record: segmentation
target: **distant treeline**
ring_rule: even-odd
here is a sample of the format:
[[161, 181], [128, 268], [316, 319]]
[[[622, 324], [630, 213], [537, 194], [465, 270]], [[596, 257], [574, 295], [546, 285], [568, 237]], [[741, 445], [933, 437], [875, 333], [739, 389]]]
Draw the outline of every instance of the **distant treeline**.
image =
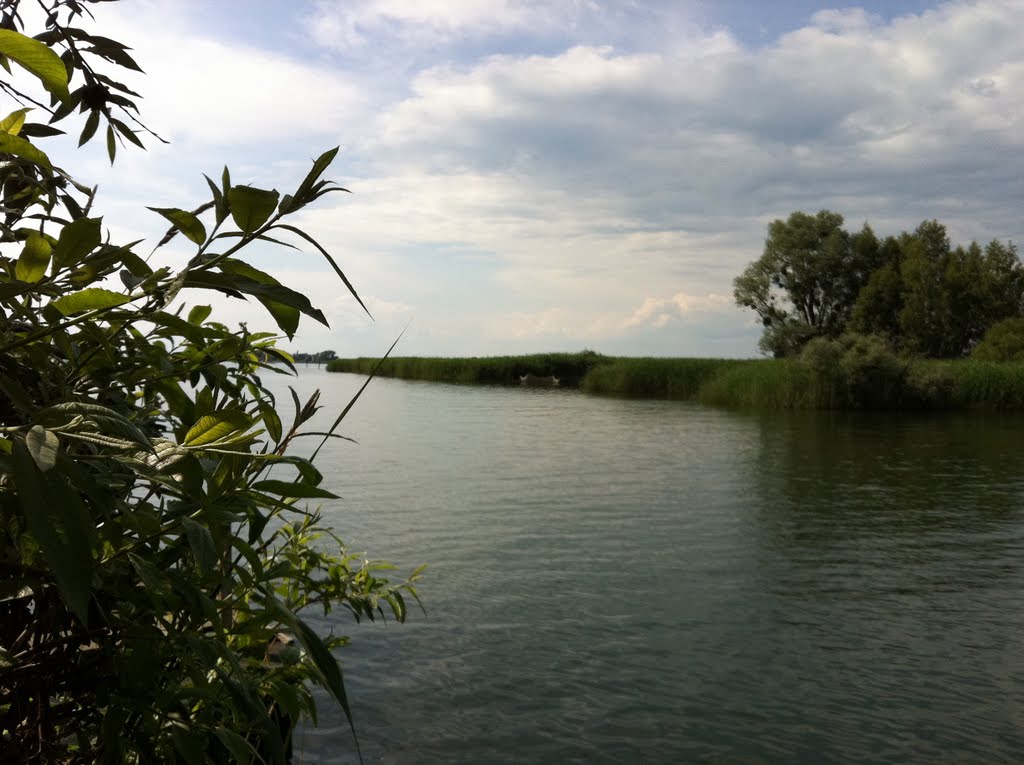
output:
[[[386, 360], [378, 375], [406, 379], [453, 383], [517, 385], [522, 375], [558, 376], [563, 387], [577, 387], [589, 394], [647, 398], [690, 400], [711, 405], [735, 407], [797, 409], [1024, 409], [1024, 364], [973, 360], [931, 360], [897, 355], [879, 338], [848, 335], [836, 340], [821, 338], [807, 346], [799, 357], [788, 359], [725, 359], [608, 357], [592, 351], [515, 356], [464, 358], [399, 357]], [[327, 371], [369, 374], [379, 361], [375, 358], [336, 359], [328, 364]]]
[[329, 362], [337, 357], [336, 351], [331, 350], [326, 350], [316, 353], [297, 352], [293, 354], [293, 358], [296, 363], [301, 363], [305, 364], [314, 363], [319, 364]]

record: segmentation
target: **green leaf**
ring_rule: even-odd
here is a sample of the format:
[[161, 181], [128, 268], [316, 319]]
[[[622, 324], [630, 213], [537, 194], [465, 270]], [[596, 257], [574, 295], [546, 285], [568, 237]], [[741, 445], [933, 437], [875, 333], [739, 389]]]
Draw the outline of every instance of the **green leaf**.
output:
[[212, 536], [208, 528], [187, 517], [183, 517], [182, 522], [185, 529], [186, 536], [197, 564], [204, 573], [209, 573], [215, 569], [218, 559], [217, 550]]
[[282, 424], [279, 416], [272, 405], [264, 401], [259, 401], [259, 408], [262, 420], [267, 431], [275, 443], [280, 443], [282, 436]]
[[338, 416], [327, 433], [310, 458], [310, 462], [314, 460], [320, 451], [334, 433], [371, 381], [376, 375], [385, 361], [401, 339], [405, 332], [404, 328], [392, 345], [380, 360], [378, 360], [370, 374], [356, 393], [349, 401], [342, 411]]
[[39, 411], [36, 418], [39, 423], [52, 426], [65, 425], [78, 416], [93, 424], [101, 432], [118, 434], [148, 449], [152, 446], [149, 439], [143, 431], [123, 414], [107, 407], [93, 403], [72, 401], [57, 404]]
[[189, 429], [182, 445], [194, 447], [213, 443], [234, 433], [243, 431], [250, 427], [252, 423], [251, 417], [239, 410], [224, 410], [201, 418]]
[[279, 197], [279, 193], [275, 190], [264, 190], [248, 186], [235, 186], [230, 188], [227, 194], [231, 215], [235, 223], [241, 231], [247, 234], [254, 232], [264, 225], [276, 209]]
[[314, 308], [308, 298], [300, 293], [278, 284], [267, 284], [239, 275], [194, 271], [186, 272], [185, 287], [213, 289], [238, 297], [242, 294], [249, 294], [261, 300], [265, 298], [297, 309], [302, 313], [309, 316], [325, 326], [330, 326], [321, 310]]
[[61, 231], [53, 255], [54, 271], [78, 265], [91, 252], [100, 245], [102, 237], [101, 228], [102, 218], [79, 218], [64, 227]]
[[208, 305], [197, 305], [192, 308], [188, 314], [187, 321], [191, 324], [196, 325], [200, 325], [209, 317], [212, 312], [212, 307]]
[[22, 281], [30, 283], [39, 281], [43, 277], [50, 262], [52, 249], [48, 240], [37, 232], [33, 231], [28, 234], [25, 244], [16, 264], [16, 278]]
[[106, 140], [108, 154], [111, 164], [113, 164], [115, 160], [117, 147], [116, 146], [116, 140], [113, 126], [109, 125], [108, 124]]
[[[255, 296], [272, 316], [278, 326], [289, 338], [293, 337], [298, 328], [300, 320], [300, 310], [289, 304], [263, 296]], [[220, 262], [220, 269], [225, 272], [242, 276], [265, 285], [273, 285], [280, 286], [278, 280], [266, 273], [242, 261], [230, 258]]]
[[272, 228], [280, 228], [291, 232], [299, 236], [307, 241], [315, 247], [325, 258], [333, 268], [349, 291], [366, 313], [372, 319], [372, 315], [346, 276], [340, 268], [332, 256], [315, 240], [305, 232], [293, 226], [286, 224], [277, 224]]
[[87, 143], [94, 135], [99, 125], [100, 109], [93, 109], [90, 112], [79, 138], [79, 148]]
[[59, 56], [45, 44], [12, 30], [0, 29], [0, 54], [13, 60], [39, 79], [46, 90], [60, 100], [68, 100], [68, 72]]
[[22, 158], [48, 170], [52, 170], [52, 165], [47, 155], [38, 149], [26, 139], [9, 133], [0, 131], [0, 153], [6, 153]]
[[95, 528], [78, 492], [70, 486], [65, 476], [44, 475], [37, 465], [27, 446], [15, 441], [12, 451], [13, 481], [28, 531], [36, 541], [67, 605], [83, 623], [87, 623], [92, 575], [92, 546]]
[[206, 239], [206, 229], [200, 220], [192, 213], [184, 210], [173, 208], [162, 208], [148, 207], [148, 209], [161, 215], [169, 221], [190, 240], [197, 245], [202, 245]]
[[132, 129], [122, 121], [115, 118], [111, 117], [110, 122], [119, 133], [131, 142], [140, 148], [145, 149], [145, 146]]
[[52, 137], [65, 134], [64, 131], [39, 123], [26, 123], [21, 128], [19, 135], [26, 137]]
[[33, 459], [41, 472], [46, 472], [52, 469], [56, 463], [60, 443], [57, 435], [39, 425], [34, 425], [26, 435], [26, 445]]
[[332, 163], [338, 152], [340, 147], [336, 147], [323, 153], [314, 163], [311, 169], [298, 188], [293, 196], [294, 200], [289, 206], [289, 211], [297, 209], [310, 201], [309, 194], [315, 184], [326, 169]]
[[337, 499], [338, 495], [321, 488], [302, 483], [294, 483], [277, 480], [265, 480], [253, 484], [251, 488], [256, 491], [260, 491], [278, 495], [289, 498], [314, 499], [314, 498]]
[[212, 180], [208, 176], [204, 175], [212, 194], [214, 203], [215, 215], [215, 219], [218, 226], [226, 219], [228, 213], [224, 195]]
[[243, 765], [249, 765], [256, 751], [246, 739], [225, 727], [222, 726], [216, 729], [215, 733], [223, 746], [229, 753], [236, 763]]
[[343, 676], [340, 664], [326, 647], [318, 635], [303, 621], [295, 616], [295, 623], [297, 628], [297, 636], [305, 649], [322, 675], [327, 689], [338, 702], [345, 714], [356, 744], [357, 753], [360, 749], [356, 735], [353, 717], [345, 689]]
[[55, 300], [50, 304], [65, 316], [68, 316], [85, 311], [106, 309], [122, 305], [129, 302], [129, 296], [101, 288], [88, 288], [75, 293], [69, 294]]
[[11, 113], [0, 122], [0, 131], [2, 131], [16, 136], [20, 133], [25, 122], [26, 114], [32, 109], [28, 108], [22, 108]]

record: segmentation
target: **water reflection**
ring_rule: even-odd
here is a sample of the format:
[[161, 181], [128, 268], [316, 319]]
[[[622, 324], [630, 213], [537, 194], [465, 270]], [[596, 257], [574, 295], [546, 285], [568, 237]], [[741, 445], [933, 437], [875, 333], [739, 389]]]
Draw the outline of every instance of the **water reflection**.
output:
[[761, 450], [757, 465], [756, 528], [763, 555], [758, 569], [768, 598], [763, 612], [772, 625], [768, 639], [776, 648], [771, 674], [803, 698], [797, 709], [805, 726], [830, 733], [816, 744], [819, 754], [836, 760], [858, 760], [870, 751], [880, 761], [1011, 761], [1024, 745], [1024, 671], [1019, 657], [1024, 601], [1021, 453], [1012, 447], [1019, 438], [1021, 420], [974, 417], [774, 416], [759, 416]]
[[[593, 399], [566, 391], [463, 388], [386, 380], [372, 385], [344, 431], [361, 442], [331, 444], [325, 472], [345, 499], [325, 509], [347, 540], [404, 564], [431, 563], [423, 589], [429, 615], [396, 628], [338, 626], [356, 639], [345, 655], [348, 684], [368, 762], [1010, 762], [1024, 749], [1024, 575], [1019, 564], [1024, 548], [1019, 420], [971, 418], [885, 418], [739, 414], [676, 403]], [[344, 726], [329, 723], [298, 742], [305, 762], [354, 762]], [[325, 404], [339, 407], [356, 382], [346, 375], [300, 379], [323, 387]]]

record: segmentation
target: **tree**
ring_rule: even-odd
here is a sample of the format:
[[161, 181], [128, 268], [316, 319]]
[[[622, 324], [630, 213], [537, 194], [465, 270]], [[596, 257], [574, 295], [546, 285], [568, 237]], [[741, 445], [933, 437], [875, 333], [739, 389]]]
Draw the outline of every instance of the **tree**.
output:
[[1024, 270], [1013, 246], [993, 241], [984, 250], [974, 241], [969, 246], [952, 248], [943, 226], [934, 220], [923, 222], [913, 233], [901, 235], [901, 307], [899, 311], [900, 333], [905, 347], [924, 356], [942, 358], [955, 358], [968, 354], [993, 324], [1019, 314], [1024, 293]]
[[886, 337], [897, 343], [901, 334], [899, 317], [902, 304], [901, 248], [896, 238], [889, 236], [880, 244], [878, 260], [880, 264], [870, 275], [866, 283], [858, 295], [852, 311], [848, 328], [855, 333]]
[[815, 336], [837, 337], [845, 328], [861, 288], [866, 284], [879, 262], [878, 240], [868, 226], [852, 238], [842, 227], [844, 217], [834, 212], [823, 210], [813, 216], [795, 211], [786, 221], [776, 220], [769, 225], [769, 231], [762, 256], [734, 280], [734, 296], [738, 305], [755, 310], [765, 330], [761, 343], [763, 351], [779, 356], [798, 351], [806, 341]]
[[345, 609], [356, 618], [407, 614], [403, 594], [415, 596], [413, 579], [389, 585], [377, 565], [353, 556], [305, 503], [333, 498], [314, 462], [320, 447], [337, 433], [344, 411], [308, 457], [297, 454], [305, 426], [318, 410], [318, 393], [303, 403], [293, 394], [294, 415], [287, 421], [261, 377], [295, 368], [272, 334], [230, 329], [212, 319], [210, 306], [181, 307], [180, 297], [211, 291], [260, 302], [285, 336], [293, 337], [302, 316], [326, 324], [323, 314], [303, 296], [241, 259], [249, 243], [290, 238], [317, 248], [361, 305], [362, 301], [330, 254], [286, 218], [340, 187], [322, 178], [337, 150], [323, 153], [291, 195], [234, 183], [225, 168], [218, 183], [207, 177], [210, 199], [194, 209], [150, 207], [172, 226], [157, 247], [179, 237], [190, 242], [195, 254], [179, 272], [138, 256], [135, 243], [112, 244], [94, 207], [95, 192], [58, 167], [38, 144], [59, 130], [29, 119], [31, 103], [58, 124], [78, 112], [84, 116], [81, 143], [104, 131], [111, 162], [119, 146], [152, 134], [138, 121], [135, 94], [112, 78], [109, 67], [139, 68], [123, 44], [86, 30], [90, 0], [50, 2], [44, 30], [33, 39], [25, 35], [19, 0], [3, 0], [0, 39], [4, 68], [15, 62], [30, 75], [27, 86], [13, 76], [0, 78], [0, 90], [22, 105], [0, 121], [0, 173], [4, 217], [0, 232], [0, 612], [0, 762], [209, 762], [286, 760], [291, 722], [318, 711], [309, 683], [325, 687], [352, 721], [339, 663], [331, 652], [347, 639], [315, 632], [302, 617], [306, 609]]

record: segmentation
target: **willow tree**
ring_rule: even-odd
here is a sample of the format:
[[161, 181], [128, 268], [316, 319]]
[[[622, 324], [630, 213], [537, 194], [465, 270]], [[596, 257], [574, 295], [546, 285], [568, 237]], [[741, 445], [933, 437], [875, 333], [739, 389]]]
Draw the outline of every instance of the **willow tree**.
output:
[[323, 178], [337, 150], [323, 153], [291, 194], [234, 183], [226, 170], [205, 181], [210, 197], [203, 204], [172, 207], [157, 199], [151, 209], [171, 225], [157, 248], [175, 239], [192, 248], [192, 257], [180, 271], [139, 255], [141, 242], [111, 242], [92, 190], [47, 154], [47, 139], [74, 123], [81, 143], [100, 136], [110, 155], [151, 135], [139, 120], [135, 94], [116, 79], [118, 69], [139, 69], [126, 45], [88, 30], [90, 0], [39, 2], [46, 12], [42, 30], [25, 30], [19, 0], [0, 2], [0, 89], [10, 104], [0, 124], [0, 168], [3, 214], [0, 241], [0, 762], [283, 762], [292, 721], [318, 713], [310, 684], [324, 686], [352, 720], [339, 662], [333, 652], [346, 638], [319, 634], [303, 619], [307, 609], [342, 609], [358, 618], [390, 613], [402, 621], [412, 579], [389, 585], [377, 566], [351, 556], [308, 503], [333, 499], [307, 445], [335, 437], [341, 415], [326, 433], [306, 433], [319, 400], [276, 402], [262, 377], [293, 370], [291, 357], [274, 345], [278, 335], [228, 328], [200, 301], [186, 309], [183, 302], [211, 292], [258, 301], [289, 339], [302, 321], [327, 322], [310, 300], [242, 259], [253, 241], [308, 245], [320, 253], [360, 304], [357, 293], [331, 255], [288, 217], [340, 187]]
[[770, 224], [762, 256], [750, 264], [734, 282], [734, 296], [738, 305], [754, 310], [765, 330], [761, 342], [762, 350], [777, 356], [788, 355], [797, 351], [814, 336], [838, 337], [843, 331], [851, 315], [859, 293], [879, 264], [879, 243], [868, 225], [852, 236], [842, 228], [843, 215], [823, 209], [814, 216], [795, 211], [786, 221], [776, 220]]

